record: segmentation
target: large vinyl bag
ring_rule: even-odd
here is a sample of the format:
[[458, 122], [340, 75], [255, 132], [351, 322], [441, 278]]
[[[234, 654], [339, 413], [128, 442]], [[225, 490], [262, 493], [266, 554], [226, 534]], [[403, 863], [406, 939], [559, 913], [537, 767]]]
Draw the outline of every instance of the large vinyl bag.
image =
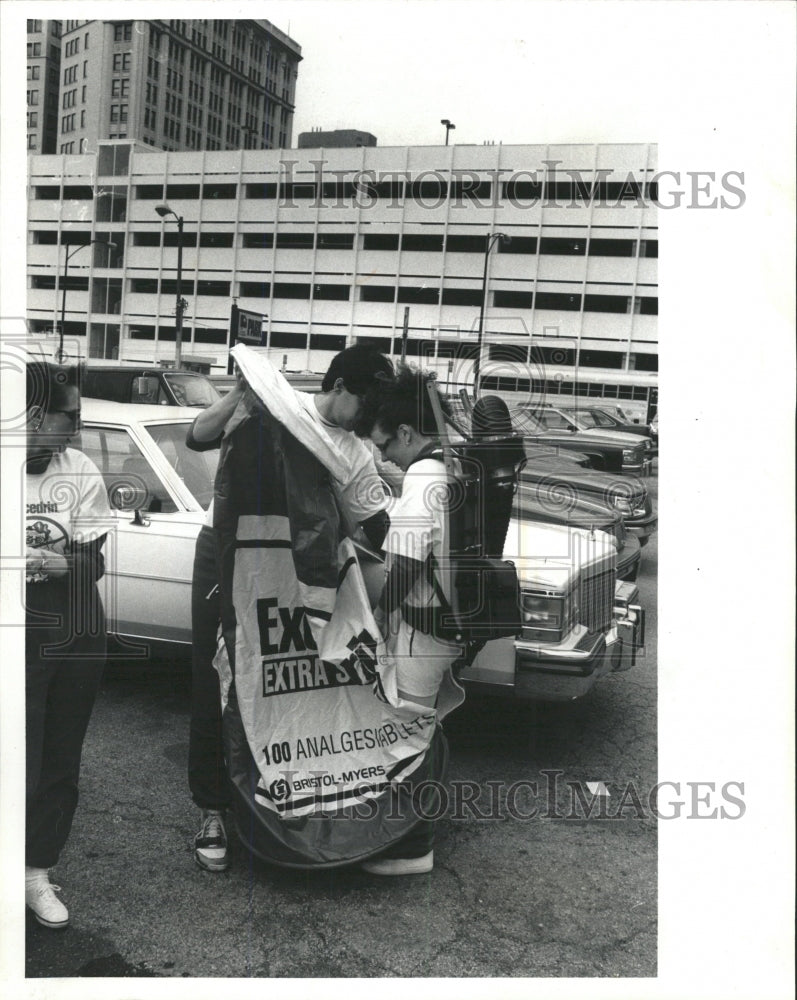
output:
[[260, 400], [226, 437], [219, 466], [214, 514], [221, 572], [222, 640], [216, 660], [222, 683], [226, 754], [235, 796], [234, 809], [239, 836], [254, 854], [270, 862], [293, 867], [335, 866], [353, 862], [382, 850], [415, 826], [419, 809], [428, 816], [434, 785], [444, 777], [448, 751], [434, 710], [398, 700], [394, 664], [388, 659], [373, 616], [353, 544], [343, 533], [333, 484], [343, 457], [323, 429], [299, 410], [291, 389], [268, 362], [239, 347], [233, 354]]

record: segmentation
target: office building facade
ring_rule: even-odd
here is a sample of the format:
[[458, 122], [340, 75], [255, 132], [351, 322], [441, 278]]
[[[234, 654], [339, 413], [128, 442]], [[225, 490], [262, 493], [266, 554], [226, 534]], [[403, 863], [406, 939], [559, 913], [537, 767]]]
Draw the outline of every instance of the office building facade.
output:
[[49, 154], [57, 152], [58, 118], [62, 23], [60, 20], [41, 20], [27, 19], [27, 149], [30, 154]]
[[161, 219], [154, 207], [164, 201], [184, 222], [182, 295], [186, 300], [182, 357], [207, 359], [216, 372], [226, 368], [232, 306], [262, 320], [259, 348], [294, 370], [323, 371], [336, 351], [355, 342], [371, 342], [397, 355], [407, 315], [407, 357], [438, 370], [455, 383], [469, 381], [482, 328], [485, 360], [530, 362], [532, 345], [543, 362], [592, 369], [657, 371], [657, 214], [655, 194], [656, 147], [651, 145], [365, 147], [333, 150], [159, 152], [124, 142], [101, 144], [98, 155], [31, 157], [29, 163], [28, 329], [31, 345], [51, 356], [64, 287], [63, 262], [75, 244], [103, 241], [74, 254], [66, 284], [65, 334], [72, 357], [167, 363], [174, 355], [178, 232], [173, 215]]
[[300, 46], [266, 20], [63, 21], [58, 152], [69, 155], [95, 151], [102, 140], [127, 139], [165, 150], [273, 149], [291, 146], [297, 69], [301, 56]]

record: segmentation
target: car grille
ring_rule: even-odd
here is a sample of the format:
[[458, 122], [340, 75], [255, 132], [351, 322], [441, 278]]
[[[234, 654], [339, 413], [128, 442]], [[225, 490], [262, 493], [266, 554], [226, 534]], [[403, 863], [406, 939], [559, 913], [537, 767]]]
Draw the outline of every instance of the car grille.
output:
[[614, 597], [615, 569], [609, 569], [596, 572], [588, 577], [579, 579], [578, 590], [578, 621], [591, 632], [606, 630], [611, 626]]

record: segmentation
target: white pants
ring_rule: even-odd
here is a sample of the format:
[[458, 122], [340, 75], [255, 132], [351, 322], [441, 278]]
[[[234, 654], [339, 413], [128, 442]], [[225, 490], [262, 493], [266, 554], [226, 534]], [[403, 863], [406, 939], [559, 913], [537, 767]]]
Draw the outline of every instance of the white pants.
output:
[[464, 701], [464, 692], [451, 673], [451, 665], [462, 653], [462, 647], [458, 644], [441, 641], [412, 627], [401, 617], [398, 622], [391, 622], [392, 629], [387, 641], [387, 653], [396, 660], [397, 687], [409, 697], [415, 695], [426, 699], [438, 696], [438, 713], [441, 718]]

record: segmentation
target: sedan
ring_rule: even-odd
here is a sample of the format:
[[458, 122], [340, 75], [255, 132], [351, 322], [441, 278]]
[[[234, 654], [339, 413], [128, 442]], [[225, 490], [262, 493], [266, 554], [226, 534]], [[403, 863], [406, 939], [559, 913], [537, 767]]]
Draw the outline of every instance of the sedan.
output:
[[621, 409], [614, 410], [609, 407], [588, 406], [562, 407], [562, 412], [571, 416], [584, 428], [594, 427], [610, 431], [616, 431], [638, 435], [650, 438], [651, 442], [651, 455], [657, 454], [658, 448], [657, 425], [640, 423], [632, 421]]

